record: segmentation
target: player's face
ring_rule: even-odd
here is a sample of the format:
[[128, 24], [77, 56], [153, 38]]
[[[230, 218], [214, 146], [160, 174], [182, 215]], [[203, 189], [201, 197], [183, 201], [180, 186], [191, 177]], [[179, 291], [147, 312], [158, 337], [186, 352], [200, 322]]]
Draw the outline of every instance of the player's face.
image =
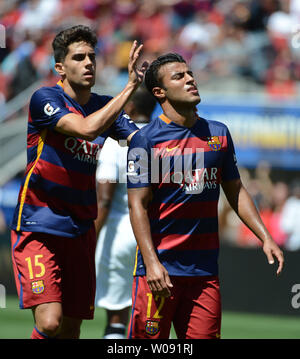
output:
[[163, 92], [166, 99], [171, 103], [177, 103], [185, 106], [192, 107], [197, 105], [201, 101], [200, 97], [194, 77], [192, 72], [185, 63], [173, 62], [164, 65], [160, 68], [159, 73], [162, 82], [163, 88]]
[[64, 60], [63, 64], [63, 68], [65, 75], [65, 77], [71, 85], [75, 85], [81, 87], [91, 88], [95, 82], [95, 75], [96, 67], [95, 52], [91, 45], [84, 42], [76, 42], [69, 45], [69, 50]]

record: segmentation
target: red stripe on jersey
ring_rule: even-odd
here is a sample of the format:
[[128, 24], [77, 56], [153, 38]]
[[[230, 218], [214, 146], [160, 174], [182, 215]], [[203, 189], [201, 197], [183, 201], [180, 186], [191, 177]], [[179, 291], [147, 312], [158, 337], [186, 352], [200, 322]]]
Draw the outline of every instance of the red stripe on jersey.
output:
[[28, 133], [27, 138], [27, 147], [33, 147], [38, 145], [38, 142], [40, 137], [40, 133], [38, 132], [33, 132], [32, 134]]
[[34, 191], [30, 190], [28, 190], [26, 195], [25, 202], [27, 204], [42, 207], [47, 207], [48, 205], [45, 198], [47, 195], [42, 191], [35, 189]]
[[199, 149], [199, 152], [204, 151], [204, 152], [215, 151], [222, 151], [227, 150], [227, 136], [213, 136], [211, 137], [192, 137], [181, 139], [175, 139], [162, 142], [158, 143], [154, 146], [154, 158], [157, 158], [158, 156], [165, 157], [180, 155], [191, 153], [196, 153], [196, 149]]
[[217, 217], [218, 211], [218, 201], [203, 201], [203, 202], [175, 203], [152, 203], [149, 209], [148, 213], [149, 219], [157, 219], [161, 220], [167, 217], [175, 219], [182, 219], [186, 218], [190, 219], [199, 218], [206, 218]]
[[78, 110], [74, 107], [68, 105], [66, 101], [65, 104], [66, 108], [73, 113], [77, 114], [81, 116], [83, 116], [83, 114]]
[[171, 234], [167, 235], [163, 234], [152, 234], [153, 243], [157, 249], [162, 250], [200, 250], [219, 249], [219, 242], [218, 233], [193, 234], [191, 235], [175, 234]]
[[77, 189], [83, 191], [90, 189], [94, 189], [95, 183], [95, 176], [91, 175], [86, 175], [82, 173], [70, 170], [68, 170], [63, 167], [58, 166], [44, 160], [40, 159], [36, 167], [36, 173], [43, 173], [42, 177], [45, 179], [66, 187], [71, 188]]
[[32, 118], [29, 110], [28, 115], [28, 122], [31, 123], [32, 122]]

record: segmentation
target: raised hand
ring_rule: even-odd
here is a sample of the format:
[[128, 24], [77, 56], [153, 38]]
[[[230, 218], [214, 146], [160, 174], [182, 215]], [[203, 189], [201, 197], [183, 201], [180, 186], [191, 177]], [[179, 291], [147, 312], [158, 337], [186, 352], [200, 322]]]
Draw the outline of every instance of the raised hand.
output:
[[138, 46], [137, 42], [135, 39], [131, 48], [129, 58], [128, 69], [129, 79], [129, 83], [132, 83], [136, 89], [143, 82], [144, 76], [145, 73], [149, 65], [149, 64], [146, 60], [139, 69], [137, 66], [137, 62], [140, 56], [143, 46], [143, 44], [142, 44]]

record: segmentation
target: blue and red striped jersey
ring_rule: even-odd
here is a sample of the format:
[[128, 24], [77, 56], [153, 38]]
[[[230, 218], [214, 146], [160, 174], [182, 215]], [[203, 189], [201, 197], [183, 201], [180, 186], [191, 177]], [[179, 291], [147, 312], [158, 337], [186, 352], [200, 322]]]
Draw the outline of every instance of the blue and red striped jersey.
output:
[[[129, 189], [151, 186], [153, 195], [148, 207], [148, 214], [153, 242], [160, 262], [165, 266], [171, 276], [205, 276], [218, 274], [218, 256], [219, 246], [218, 223], [218, 204], [221, 182], [239, 178], [239, 172], [237, 167], [234, 146], [228, 128], [222, 123], [198, 118], [193, 127], [189, 128], [177, 124], [169, 120], [165, 115], [161, 115], [134, 135], [131, 141], [128, 153], [127, 185]], [[141, 253], [137, 247], [137, 252], [134, 275], [145, 275], [145, 269]]]
[[61, 81], [55, 87], [42, 87], [33, 94], [29, 106], [27, 145], [27, 165], [25, 175], [21, 185], [17, 204], [12, 223], [12, 229], [19, 231], [41, 232], [68, 237], [78, 236], [88, 230], [97, 216], [97, 203], [95, 177], [98, 156], [106, 138], [110, 136], [116, 139], [126, 139], [130, 133], [138, 129], [126, 113], [121, 113], [111, 127], [95, 140], [91, 142], [57, 132], [55, 127], [60, 118], [69, 113], [75, 113], [83, 117], [83, 118], [105, 106], [112, 98], [108, 96], [102, 96], [92, 93], [88, 102], [83, 107], [64, 92]]

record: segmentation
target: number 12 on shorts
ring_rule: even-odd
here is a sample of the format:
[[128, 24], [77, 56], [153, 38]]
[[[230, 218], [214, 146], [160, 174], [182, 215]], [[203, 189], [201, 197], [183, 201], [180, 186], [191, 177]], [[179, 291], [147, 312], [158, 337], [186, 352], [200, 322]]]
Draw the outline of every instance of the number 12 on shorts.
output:
[[33, 257], [34, 260], [30, 257], [25, 258], [25, 262], [26, 261], [28, 266], [29, 276], [30, 279], [39, 278], [45, 275], [45, 265], [39, 260], [43, 258], [43, 256], [42, 254], [38, 254]]
[[[156, 295], [154, 299], [156, 303], [160, 298], [160, 300], [159, 304], [157, 308], [157, 309], [152, 318], [155, 319], [160, 319], [164, 317], [160, 314], [165, 302], [165, 297], [159, 296], [160, 295]], [[153, 302], [153, 294], [151, 293], [147, 293], [148, 300], [147, 309], [147, 318], [151, 318], [151, 310]]]

